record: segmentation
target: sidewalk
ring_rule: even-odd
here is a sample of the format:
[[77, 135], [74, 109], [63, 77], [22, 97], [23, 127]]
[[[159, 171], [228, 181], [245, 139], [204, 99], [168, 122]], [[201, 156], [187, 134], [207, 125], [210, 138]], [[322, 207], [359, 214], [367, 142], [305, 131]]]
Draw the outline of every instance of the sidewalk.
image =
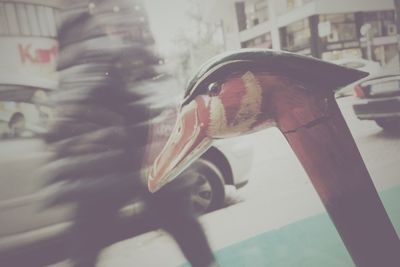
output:
[[[267, 266], [282, 267], [318, 267], [322, 266], [327, 267], [353, 267], [354, 265], [337, 232], [326, 213], [324, 213], [313, 216], [288, 225], [276, 230], [266, 232], [238, 243], [219, 250], [215, 253], [219, 262], [222, 267], [263, 267]], [[400, 237], [400, 185], [385, 191], [380, 194], [385, 207]], [[191, 266], [189, 264], [181, 265], [181, 267]], [[381, 266], [387, 266], [383, 262]]]
[[[300, 203], [295, 203], [288, 201], [279, 204], [283, 211], [274, 211], [270, 209], [273, 204], [259, 204], [270, 216], [269, 220], [258, 211], [260, 215], [256, 216], [250, 210], [247, 214], [234, 211], [243, 210], [251, 206], [254, 208], [254, 203], [243, 202], [228, 208], [233, 212], [217, 212], [205, 215], [201, 218], [218, 261], [222, 267], [264, 267], [268, 266], [281, 267], [339, 267], [354, 267], [350, 257], [328, 216], [316, 199], [316, 196], [311, 196]], [[126, 267], [130, 266], [153, 267], [189, 267], [180, 251], [173, 240], [161, 230], [148, 233], [135, 238], [118, 243], [105, 250], [102, 255], [99, 267]], [[400, 185], [384, 191], [380, 194], [385, 206], [398, 233], [400, 232]], [[288, 224], [282, 226], [282, 220], [286, 220]], [[309, 195], [306, 190], [299, 195]], [[290, 209], [293, 214], [286, 214]], [[63, 267], [67, 265], [57, 265], [56, 267]], [[268, 230], [262, 231], [263, 227]]]

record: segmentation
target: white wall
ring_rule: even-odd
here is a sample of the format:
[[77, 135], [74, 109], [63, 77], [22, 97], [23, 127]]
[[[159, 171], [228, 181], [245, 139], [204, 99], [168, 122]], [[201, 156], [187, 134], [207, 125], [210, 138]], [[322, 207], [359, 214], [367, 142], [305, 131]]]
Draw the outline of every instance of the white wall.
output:
[[317, 10], [316, 10], [319, 14], [334, 13], [344, 13], [348, 12], [367, 11], [372, 11], [383, 10], [394, 9], [394, 4], [393, 0], [317, 0]]

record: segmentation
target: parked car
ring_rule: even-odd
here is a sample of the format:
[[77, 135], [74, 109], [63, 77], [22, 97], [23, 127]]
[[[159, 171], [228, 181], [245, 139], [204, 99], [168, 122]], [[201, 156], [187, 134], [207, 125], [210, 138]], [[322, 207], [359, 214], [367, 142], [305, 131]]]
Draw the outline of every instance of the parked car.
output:
[[370, 77], [362, 81], [356, 85], [354, 90], [358, 99], [353, 106], [354, 111], [357, 117], [362, 120], [375, 120], [376, 123], [385, 130], [390, 131], [400, 131], [400, 73], [396, 73], [394, 74], [382, 74]]
[[331, 62], [348, 68], [352, 68], [371, 73], [369, 74], [379, 72], [380, 68], [380, 66], [379, 62], [363, 59], [364, 58], [348, 57], [350, 58], [345, 58], [337, 60], [331, 61]]
[[[0, 243], [0, 266], [3, 258], [10, 254], [18, 257], [20, 251], [29, 251], [33, 249], [48, 248], [61, 243], [55, 241], [64, 236], [70, 224], [73, 213], [73, 206], [62, 206], [55, 208], [42, 209], [45, 199], [56, 190], [58, 186], [42, 189], [46, 182], [44, 178], [37, 174], [37, 170], [46, 163], [51, 154], [44, 149], [44, 145], [38, 137], [22, 138], [14, 135], [14, 138], [7, 138], [0, 141]], [[192, 195], [193, 204], [198, 212], [203, 213], [223, 207], [225, 194], [224, 185], [243, 186], [247, 181], [252, 159], [252, 149], [247, 139], [229, 141], [217, 143], [212, 147], [194, 164], [193, 171], [198, 172], [198, 179], [197, 186]], [[161, 118], [160, 123], [154, 123], [152, 129], [158, 139], [153, 144], [153, 153], [162, 148], [164, 142], [162, 137], [167, 138], [175, 120], [176, 113], [165, 111], [162, 115], [173, 116], [169, 119]], [[133, 202], [121, 209], [121, 219], [134, 216], [140, 211], [140, 203]], [[126, 229], [134, 227], [129, 222]]]
[[[350, 57], [351, 58], [345, 58], [337, 60], [331, 61], [329, 62], [343, 66], [348, 68], [352, 68], [367, 72], [370, 74], [368, 75], [373, 75], [380, 72], [381, 67], [379, 63], [371, 60], [366, 60], [366, 59]], [[353, 88], [356, 83], [353, 83], [337, 90], [336, 94], [335, 94], [337, 98], [342, 97], [349, 96], [353, 96], [354, 92]]]

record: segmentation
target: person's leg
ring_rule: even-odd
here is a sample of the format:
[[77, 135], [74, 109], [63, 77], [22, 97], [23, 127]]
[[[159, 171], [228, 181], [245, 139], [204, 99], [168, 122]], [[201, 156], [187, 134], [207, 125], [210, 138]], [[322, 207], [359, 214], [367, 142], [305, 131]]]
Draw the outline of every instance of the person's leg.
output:
[[187, 259], [192, 265], [194, 267], [203, 267], [216, 266], [215, 259], [204, 232], [201, 226], [196, 218], [178, 214], [174, 214], [175, 218], [168, 218], [164, 225], [164, 229], [171, 234], [178, 244], [181, 250]]
[[112, 200], [108, 201], [104, 200], [95, 201], [81, 202], [77, 207], [75, 220], [71, 230], [71, 235], [69, 241], [69, 256], [74, 267], [92, 267], [96, 266], [98, 256], [102, 249], [109, 244], [110, 234], [114, 229], [114, 228], [118, 213], [118, 206], [117, 208], [113, 202], [111, 205]]
[[[167, 187], [152, 195], [150, 197], [149, 203], [153, 213], [155, 213], [155, 218], [160, 221], [163, 229], [172, 235], [178, 244], [182, 252], [193, 267], [204, 267], [217, 266], [215, 259], [203, 229], [198, 220], [190, 201], [190, 185], [179, 185], [178, 180], [175, 187], [173, 183], [170, 189]], [[190, 175], [190, 173], [186, 173], [183, 175]], [[185, 178], [190, 179], [190, 177]]]

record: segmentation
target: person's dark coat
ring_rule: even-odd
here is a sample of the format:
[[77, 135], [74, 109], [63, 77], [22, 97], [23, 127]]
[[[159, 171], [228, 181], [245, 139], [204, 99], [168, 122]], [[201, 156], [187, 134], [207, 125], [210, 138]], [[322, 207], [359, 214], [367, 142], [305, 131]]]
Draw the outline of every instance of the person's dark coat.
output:
[[156, 70], [161, 61], [152, 50], [154, 42], [149, 31], [140, 14], [136, 14], [135, 1], [127, 0], [108, 1], [104, 0], [91, 1], [67, 0], [60, 16], [58, 73], [59, 71], [59, 88], [51, 97], [53, 108], [55, 112], [50, 129], [44, 138], [54, 155], [44, 169], [49, 184], [58, 186], [59, 190], [48, 201], [48, 205], [71, 203], [77, 204], [68, 253], [75, 267], [81, 266], [88, 267], [95, 266], [100, 250], [108, 244], [115, 229], [121, 207], [136, 196], [146, 203], [148, 218], [147, 223], [153, 223], [167, 231], [175, 238], [187, 259], [195, 266], [209, 266], [215, 261], [205, 236], [189, 204], [190, 188], [176, 183], [154, 195], [149, 194], [143, 175], [143, 161], [148, 141], [148, 131], [151, 119], [162, 110], [153, 108], [155, 92], [149, 88], [159, 88], [159, 74]]

